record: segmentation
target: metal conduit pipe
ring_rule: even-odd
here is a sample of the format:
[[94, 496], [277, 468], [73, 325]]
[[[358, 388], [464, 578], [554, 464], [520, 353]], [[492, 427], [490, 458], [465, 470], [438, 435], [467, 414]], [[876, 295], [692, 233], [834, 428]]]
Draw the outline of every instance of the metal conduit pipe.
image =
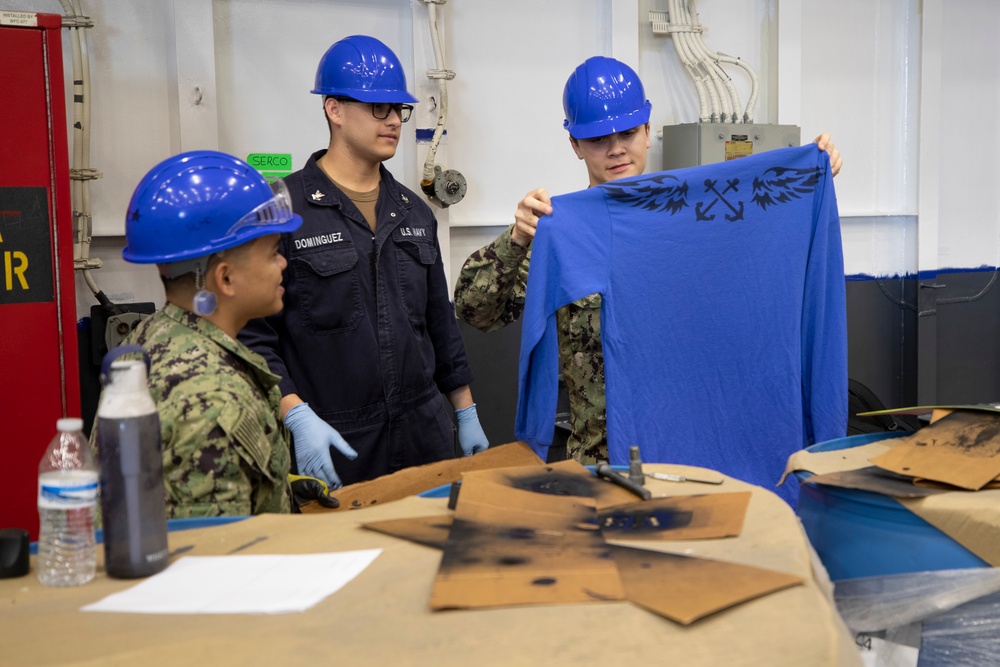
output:
[[83, 12], [81, 0], [60, 0], [64, 13], [63, 25], [70, 31], [73, 80], [73, 145], [70, 172], [75, 234], [74, 245], [74, 268], [80, 270], [87, 285], [100, 303], [112, 313], [118, 313], [119, 309], [107, 298], [94, 279], [91, 269], [100, 268], [103, 263], [98, 259], [90, 257], [90, 246], [92, 238], [92, 214], [90, 194], [90, 181], [102, 175], [90, 165], [91, 119], [89, 49], [85, 30], [94, 25]]
[[435, 163], [437, 151], [445, 130], [448, 108], [447, 81], [454, 78], [455, 72], [445, 69], [443, 53], [438, 25], [437, 4], [444, 4], [445, 0], [421, 0], [428, 6], [428, 19], [435, 60], [435, 68], [427, 70], [427, 77], [438, 81], [438, 117], [436, 125], [424, 164], [421, 182], [421, 189], [432, 203], [444, 208], [459, 202], [465, 196], [467, 189], [466, 180], [462, 174], [455, 170], [444, 171], [441, 166]]

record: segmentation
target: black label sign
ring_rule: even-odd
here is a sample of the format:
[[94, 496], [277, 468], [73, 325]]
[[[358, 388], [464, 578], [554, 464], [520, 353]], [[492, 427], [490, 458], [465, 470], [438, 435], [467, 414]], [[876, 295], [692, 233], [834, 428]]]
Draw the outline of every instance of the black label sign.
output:
[[0, 187], [0, 304], [53, 302], [54, 298], [53, 266], [50, 222], [48, 206], [47, 190], [43, 187]]

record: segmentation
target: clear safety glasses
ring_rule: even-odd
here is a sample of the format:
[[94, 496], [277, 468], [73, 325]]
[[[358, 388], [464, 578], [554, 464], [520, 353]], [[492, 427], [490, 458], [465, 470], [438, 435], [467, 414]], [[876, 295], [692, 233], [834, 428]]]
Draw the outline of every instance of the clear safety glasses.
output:
[[287, 187], [282, 179], [277, 179], [270, 184], [273, 195], [271, 199], [261, 204], [243, 216], [228, 230], [227, 235], [232, 235], [243, 229], [256, 226], [273, 225], [279, 225], [291, 220], [293, 216], [292, 205]]

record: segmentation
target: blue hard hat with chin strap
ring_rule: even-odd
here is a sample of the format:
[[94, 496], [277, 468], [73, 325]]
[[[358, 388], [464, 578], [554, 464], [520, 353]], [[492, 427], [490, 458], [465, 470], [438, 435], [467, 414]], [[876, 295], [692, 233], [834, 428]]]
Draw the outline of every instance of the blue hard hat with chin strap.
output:
[[407, 91], [405, 75], [399, 59], [384, 43], [372, 37], [361, 35], [353, 35], [334, 43], [321, 58], [316, 75], [313, 93], [326, 96], [345, 97], [368, 103], [385, 103], [398, 104], [418, 102], [417, 98]]
[[635, 71], [627, 65], [613, 58], [598, 56], [588, 59], [574, 70], [564, 87], [563, 102], [566, 119], [563, 125], [574, 139], [584, 139], [608, 135], [644, 125], [649, 121], [651, 105], [646, 98], [642, 83]]
[[240, 245], [262, 236], [292, 231], [302, 224], [302, 217], [292, 212], [290, 200], [282, 180], [270, 185], [262, 175], [239, 158], [221, 152], [202, 150], [182, 153], [164, 160], [149, 171], [138, 184], [129, 203], [126, 220], [126, 246], [121, 254], [125, 260], [134, 263], [172, 264], [181, 269], [167, 274], [176, 275], [195, 270], [197, 262], [189, 262]]

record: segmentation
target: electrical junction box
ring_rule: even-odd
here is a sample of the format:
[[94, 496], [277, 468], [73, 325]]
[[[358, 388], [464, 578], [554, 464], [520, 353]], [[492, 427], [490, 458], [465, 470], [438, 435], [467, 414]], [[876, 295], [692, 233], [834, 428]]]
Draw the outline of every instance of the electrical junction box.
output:
[[758, 124], [692, 123], [666, 126], [662, 127], [663, 149], [662, 170], [668, 170], [722, 162], [775, 149], [802, 145], [800, 141], [801, 131], [799, 127], [794, 125]]

